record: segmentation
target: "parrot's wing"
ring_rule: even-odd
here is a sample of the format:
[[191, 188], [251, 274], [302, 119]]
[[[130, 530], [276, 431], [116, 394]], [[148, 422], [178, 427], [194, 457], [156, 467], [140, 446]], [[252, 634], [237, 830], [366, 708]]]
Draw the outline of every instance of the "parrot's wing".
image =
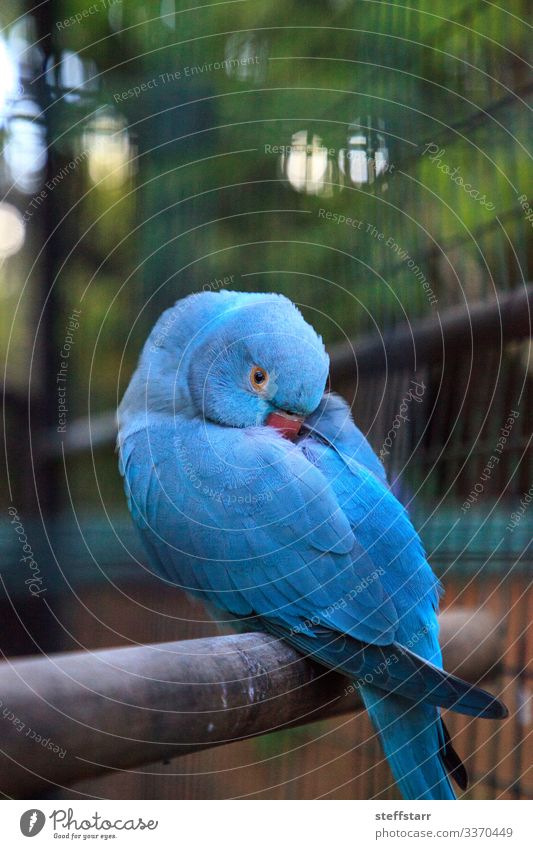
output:
[[305, 420], [302, 431], [303, 438], [311, 434], [332, 447], [348, 466], [355, 461], [368, 469], [383, 483], [387, 484], [387, 477], [383, 464], [360, 429], [356, 426], [352, 418], [350, 407], [344, 399], [335, 393], [327, 393], [323, 397], [317, 409]]
[[464, 712], [496, 716], [505, 708], [489, 694], [457, 679], [395, 642], [399, 622], [395, 606], [380, 580], [384, 572], [360, 544], [326, 477], [299, 450], [268, 428], [231, 432], [205, 425], [203, 442], [198, 432], [180, 434], [161, 426], [138, 432], [120, 445], [121, 464], [132, 515], [143, 536], [154, 566], [165, 576], [231, 615], [259, 619], [261, 625], [327, 665], [367, 684], [367, 676], [379, 687], [416, 700], [420, 698]]
[[272, 623], [267, 623], [269, 631], [289, 641], [305, 655], [316, 659], [333, 669], [341, 671], [353, 680], [355, 688], [373, 685], [380, 690], [402, 696], [416, 702], [425, 702], [464, 714], [489, 718], [502, 718], [508, 715], [506, 706], [490, 693], [451, 674], [396, 642], [386, 646], [364, 643], [345, 635], [317, 627], [312, 637], [306, 634], [291, 634], [290, 638]]
[[302, 452], [270, 428], [257, 428], [251, 432], [204, 427], [205, 437], [199, 445], [200, 433], [171, 434], [159, 426], [135, 433], [120, 445], [121, 463], [131, 513], [147, 544], [155, 568], [189, 591], [200, 594], [207, 601], [236, 616], [261, 616], [290, 631], [311, 634], [316, 623], [368, 642], [386, 645], [393, 641], [398, 622], [395, 606], [382, 587], [381, 570], [358, 542], [324, 475], [305, 458]]

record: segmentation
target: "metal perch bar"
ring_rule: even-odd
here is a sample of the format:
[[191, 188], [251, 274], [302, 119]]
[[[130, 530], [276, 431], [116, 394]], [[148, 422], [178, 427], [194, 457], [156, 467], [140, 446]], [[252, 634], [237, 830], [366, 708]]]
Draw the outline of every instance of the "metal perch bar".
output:
[[[347, 693], [351, 683], [341, 675], [326, 671], [274, 637], [251, 633], [213, 638], [30, 658], [0, 664], [0, 782], [5, 794], [21, 797], [35, 791], [45, 792], [116, 769], [125, 769], [325, 718], [362, 707], [356, 693]], [[441, 616], [441, 636], [447, 668], [474, 682], [494, 670], [501, 653], [500, 624], [489, 613], [462, 609]]]
[[485, 351], [488, 338], [495, 345], [504, 344], [511, 339], [530, 338], [533, 321], [533, 284], [529, 283], [517, 289], [498, 295], [498, 299], [450, 308], [437, 315], [420, 319], [412, 323], [400, 324], [393, 330], [378, 337], [374, 334], [367, 337], [360, 337], [353, 342], [342, 342], [332, 347], [330, 351], [332, 377], [336, 380], [353, 380], [356, 374], [384, 372], [402, 368], [416, 370], [417, 366], [428, 363], [439, 363], [453, 350]]

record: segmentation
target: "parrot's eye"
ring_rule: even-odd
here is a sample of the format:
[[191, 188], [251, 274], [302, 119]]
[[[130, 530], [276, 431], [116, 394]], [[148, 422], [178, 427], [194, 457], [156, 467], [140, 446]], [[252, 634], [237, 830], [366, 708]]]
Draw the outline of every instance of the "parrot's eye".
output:
[[250, 372], [250, 381], [254, 390], [259, 391], [265, 389], [268, 383], [269, 379], [269, 375], [266, 369], [256, 365], [254, 365]]

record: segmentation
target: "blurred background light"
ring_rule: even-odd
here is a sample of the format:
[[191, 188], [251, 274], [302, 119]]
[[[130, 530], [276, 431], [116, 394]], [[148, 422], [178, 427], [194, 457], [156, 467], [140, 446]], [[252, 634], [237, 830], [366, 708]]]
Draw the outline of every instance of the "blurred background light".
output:
[[[339, 151], [339, 168], [341, 173], [352, 186], [359, 187], [366, 185], [370, 186], [379, 178], [386, 174], [389, 167], [389, 153], [384, 132], [384, 122], [380, 119], [373, 119], [369, 117], [364, 121], [358, 118], [349, 126], [346, 148]], [[386, 188], [386, 184], [382, 184], [382, 189]]]
[[333, 184], [335, 177], [335, 162], [330, 158], [328, 149], [323, 146], [321, 138], [315, 134], [308, 143], [308, 130], [302, 130], [293, 134], [289, 150], [281, 155], [280, 162], [281, 171], [290, 184], [296, 191], [310, 195], [331, 196], [333, 192]]
[[41, 120], [41, 111], [38, 105], [28, 97], [19, 100], [11, 110], [8, 123], [6, 142], [4, 148], [4, 156], [11, 180], [19, 191], [30, 194], [36, 191], [41, 183], [47, 159], [46, 132]]
[[90, 178], [93, 182], [105, 188], [114, 190], [122, 186], [134, 172], [135, 152], [127, 126], [126, 119], [111, 107], [103, 107], [86, 124], [82, 137], [82, 147], [88, 156], [88, 165]]
[[73, 104], [78, 103], [84, 98], [95, 94], [98, 88], [98, 69], [94, 60], [82, 58], [76, 52], [69, 50], [62, 50], [58, 61], [54, 55], [50, 56], [46, 64], [46, 72], [45, 76], [51, 95], [55, 99], [62, 98], [65, 103]]
[[[168, 28], [169, 30], [174, 31], [176, 27], [176, 17], [175, 0], [161, 0], [160, 13], [161, 20], [164, 26]], [[119, 10], [121, 7], [118, 3], [116, 7]], [[111, 9], [110, 14], [111, 16]]]
[[10, 104], [17, 95], [19, 88], [19, 76], [17, 68], [7, 44], [3, 37], [0, 35], [0, 122], [2, 122]]
[[226, 71], [228, 77], [241, 81], [260, 83], [265, 81], [267, 74], [269, 48], [267, 39], [254, 33], [235, 33], [227, 38], [225, 49]]
[[30, 77], [41, 70], [44, 60], [44, 52], [38, 42], [36, 20], [29, 14], [15, 22], [10, 29], [8, 39], [9, 50], [18, 68], [22, 78]]
[[16, 207], [11, 204], [4, 202], [0, 202], [0, 261], [15, 254], [20, 250], [24, 243], [25, 239], [25, 225], [21, 214]]

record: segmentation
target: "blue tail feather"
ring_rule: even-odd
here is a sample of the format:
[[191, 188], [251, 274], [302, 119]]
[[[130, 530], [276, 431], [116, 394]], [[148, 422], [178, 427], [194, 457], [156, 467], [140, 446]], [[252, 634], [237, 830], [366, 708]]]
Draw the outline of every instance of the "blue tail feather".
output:
[[404, 798], [410, 800], [417, 799], [452, 800], [456, 798], [442, 758], [442, 749], [445, 742], [438, 707], [425, 703], [416, 703], [395, 694], [387, 694], [372, 685], [359, 688], [361, 695], [373, 723], [379, 734], [384, 751], [395, 779]]

